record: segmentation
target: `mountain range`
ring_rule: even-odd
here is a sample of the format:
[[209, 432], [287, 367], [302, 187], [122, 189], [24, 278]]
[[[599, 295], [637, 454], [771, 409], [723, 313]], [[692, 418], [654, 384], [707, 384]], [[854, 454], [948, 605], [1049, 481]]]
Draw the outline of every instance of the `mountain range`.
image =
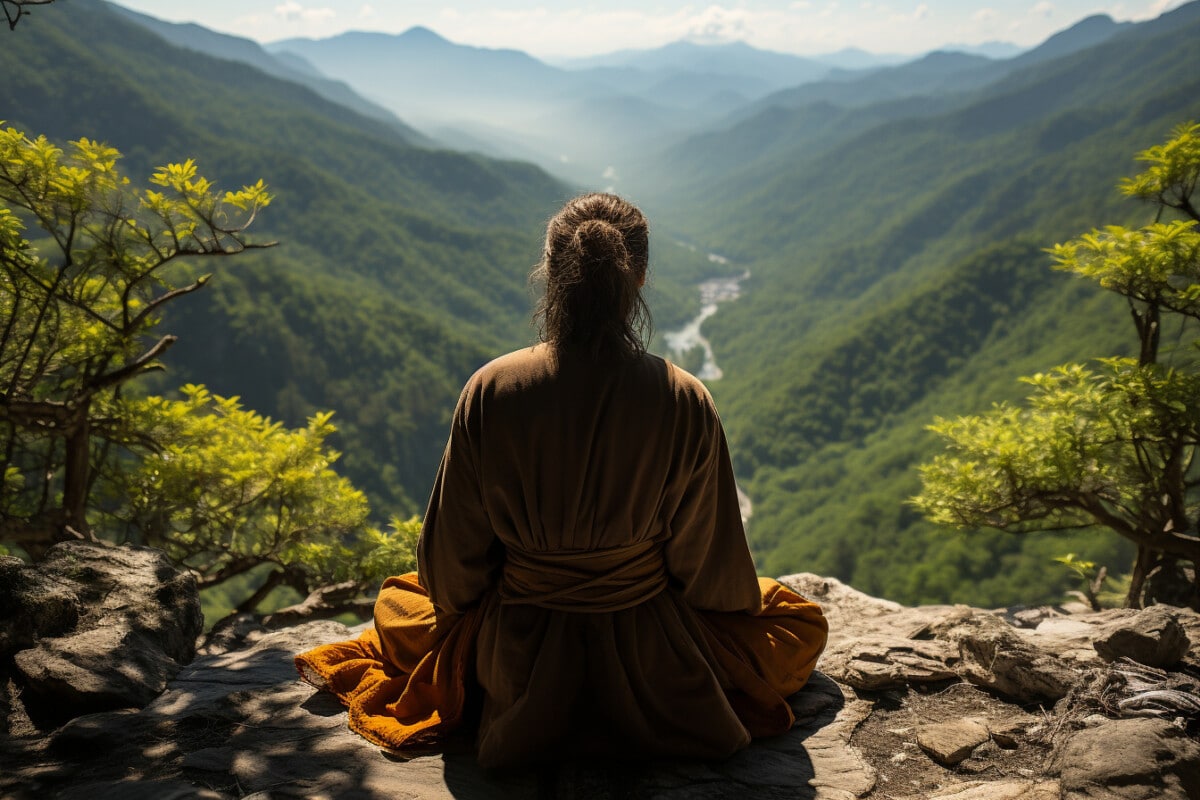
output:
[[817, 58], [760, 50], [741, 42], [705, 45], [683, 40], [650, 50], [627, 50], [550, 65], [519, 51], [466, 46], [449, 41], [427, 28], [417, 27], [398, 35], [350, 32], [323, 39], [288, 39], [266, 46], [272, 54], [302, 58], [328, 76], [343, 81], [443, 142], [500, 156], [528, 159], [571, 181], [588, 185], [607, 174], [620, 176], [629, 166], [628, 154], [661, 148], [681, 137], [720, 122], [723, 118], [784, 89], [821, 80], [850, 81], [906, 59], [849, 50]]
[[1130, 556], [1117, 537], [1092, 532], [1036, 537], [946, 533], [920, 520], [904, 501], [918, 489], [914, 465], [937, 447], [924, 427], [935, 416], [968, 413], [1023, 393], [1015, 378], [1069, 360], [1120, 352], [1132, 343], [1124, 310], [1111, 296], [1050, 271], [1044, 248], [1104, 223], [1145, 221], [1146, 209], [1118, 198], [1112, 187], [1138, 168], [1133, 156], [1200, 111], [1200, 3], [1189, 3], [1155, 20], [1136, 24], [1091, 17], [1026, 52], [1003, 58], [943, 51], [898, 64], [842, 53], [842, 65], [733, 47], [676, 46], [563, 68], [515, 51], [463, 47], [426, 30], [256, 44], [190, 26], [169, 25], [92, 0], [49, 5], [3, 40], [0, 120], [57, 139], [99, 137], [122, 149], [131, 175], [192, 155], [207, 173], [231, 185], [263, 177], [278, 192], [259, 233], [283, 244], [231, 267], [163, 323], [180, 336], [163, 389], [194, 379], [293, 425], [317, 407], [336, 410], [344, 470], [369, 493], [379, 516], [418, 511], [430, 484], [457, 391], [471, 371], [490, 356], [530, 341], [525, 276], [538, 255], [543, 220], [575, 189], [614, 187], [642, 205], [653, 223], [652, 303], [661, 331], [677, 327], [700, 307], [692, 285], [705, 277], [749, 273], [741, 295], [704, 323], [725, 377], [710, 384], [725, 422], [738, 476], [755, 504], [748, 535], [764, 574], [815, 571], [905, 602], [1031, 603], [1058, 599], [1071, 578], [1051, 558], [1072, 551], [1120, 572]]

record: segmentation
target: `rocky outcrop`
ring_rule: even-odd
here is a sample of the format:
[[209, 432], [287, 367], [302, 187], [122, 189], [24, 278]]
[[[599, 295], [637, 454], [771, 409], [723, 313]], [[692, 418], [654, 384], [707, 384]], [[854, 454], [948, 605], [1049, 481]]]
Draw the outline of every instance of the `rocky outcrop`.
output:
[[1178, 651], [1178, 634], [1200, 642], [1200, 616], [1176, 609], [1092, 612], [1081, 606], [1042, 609], [1021, 615], [951, 606], [908, 608], [861, 594], [835, 581], [804, 574], [782, 580], [824, 605], [831, 622], [831, 643], [811, 684], [791, 699], [799, 722], [789, 734], [757, 743], [722, 762], [671, 761], [636, 764], [564, 763], [538, 769], [485, 772], [476, 767], [466, 732], [438, 752], [414, 753], [402, 760], [384, 754], [346, 729], [345, 712], [333, 699], [297, 681], [291, 659], [294, 652], [353, 634], [336, 622], [315, 622], [277, 631], [247, 626], [182, 669], [161, 696], [141, 710], [115, 710], [78, 717], [45, 736], [13, 737], [0, 745], [0, 796], [17, 798], [302, 797], [532, 798], [536, 797], [773, 798], [957, 800], [1176, 799], [1200, 797], [1200, 746], [1187, 698], [1195, 698], [1200, 662], [1193, 646], [1168, 668], [1155, 668], [1121, 655], [1106, 661], [1094, 645], [1119, 630], [1135, 630], [1163, 643], [1145, 652]]
[[13, 720], [23, 712], [41, 727], [85, 714], [121, 708], [144, 706], [162, 693], [181, 665], [191, 661], [203, 623], [194, 577], [173, 567], [162, 552], [148, 548], [116, 547], [100, 543], [68, 542], [54, 546], [34, 568], [10, 557], [0, 558], [0, 667], [21, 696], [19, 706], [8, 697], [5, 730], [21, 727]]

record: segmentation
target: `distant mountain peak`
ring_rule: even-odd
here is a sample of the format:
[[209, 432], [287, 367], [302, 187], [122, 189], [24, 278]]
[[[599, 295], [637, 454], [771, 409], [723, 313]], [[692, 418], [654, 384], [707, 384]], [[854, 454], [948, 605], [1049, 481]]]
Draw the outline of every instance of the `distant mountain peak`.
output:
[[753, 51], [758, 49], [741, 40], [718, 40], [702, 37], [690, 37], [676, 41], [664, 46], [663, 51], [672, 49], [679, 50], [713, 49]]
[[408, 29], [397, 37], [407, 42], [416, 43], [425, 43], [448, 44], [449, 40], [427, 27], [418, 25]]
[[1052, 35], [1039, 45], [1022, 56], [1024, 60], [1033, 62], [1063, 56], [1102, 43], [1118, 32], [1134, 25], [1130, 22], [1116, 23], [1111, 16], [1102, 13], [1085, 17], [1071, 26]]

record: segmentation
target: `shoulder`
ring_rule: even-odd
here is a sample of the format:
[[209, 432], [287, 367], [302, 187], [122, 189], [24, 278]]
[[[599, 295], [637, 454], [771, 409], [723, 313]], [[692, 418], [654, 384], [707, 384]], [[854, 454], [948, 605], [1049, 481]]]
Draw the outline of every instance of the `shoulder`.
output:
[[669, 361], [664, 361], [668, 374], [670, 382], [678, 400], [700, 408], [707, 412], [716, 413], [715, 404], [706, 386], [697, 378], [689, 372]]
[[549, 371], [551, 367], [551, 361], [547, 349], [541, 345], [530, 347], [510, 352], [493, 359], [476, 370], [468, 380], [463, 391], [464, 395], [471, 394], [487, 394], [516, 385], [526, 384]]

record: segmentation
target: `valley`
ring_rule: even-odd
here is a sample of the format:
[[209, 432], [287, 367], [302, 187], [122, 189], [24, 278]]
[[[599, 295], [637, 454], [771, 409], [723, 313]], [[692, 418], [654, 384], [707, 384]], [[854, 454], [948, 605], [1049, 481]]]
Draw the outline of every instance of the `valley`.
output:
[[189, 156], [231, 185], [263, 177], [278, 196], [255, 232], [281, 244], [218, 272], [209, 286], [163, 320], [181, 338], [151, 389], [167, 393], [199, 381], [291, 426], [324, 408], [334, 410], [341, 470], [366, 492], [378, 519], [421, 513], [443, 447], [451, 410], [464, 380], [489, 357], [532, 343], [530, 269], [539, 256], [545, 218], [581, 189], [618, 191], [644, 208], [652, 227], [650, 301], [658, 331], [653, 345], [708, 382], [727, 429], [750, 535], [761, 574], [820, 573], [901, 603], [968, 603], [979, 606], [1057, 602], [1078, 580], [1053, 558], [1075, 552], [1119, 575], [1129, 569], [1131, 548], [1113, 534], [1095, 530], [1028, 536], [938, 528], [907, 503], [920, 487], [915, 467], [939, 446], [925, 428], [936, 418], [974, 413], [1028, 394], [1018, 379], [1068, 361], [1128, 353], [1136, 342], [1121, 302], [1052, 270], [1045, 249], [1101, 225], [1148, 223], [1148, 207], [1118, 196], [1117, 183], [1141, 168], [1133, 157], [1200, 113], [1200, 2], [1190, 2], [1144, 22], [1088, 17], [1034, 47], [997, 57], [939, 50], [908, 59], [861, 56], [856, 63], [694, 42], [550, 64], [522, 52], [459, 45], [426, 28], [258, 43], [128, 12], [98, 0], [47, 5], [3, 42], [0, 65], [13, 79], [0, 84], [0, 120], [59, 142], [88, 135], [120, 147], [131, 175]]

